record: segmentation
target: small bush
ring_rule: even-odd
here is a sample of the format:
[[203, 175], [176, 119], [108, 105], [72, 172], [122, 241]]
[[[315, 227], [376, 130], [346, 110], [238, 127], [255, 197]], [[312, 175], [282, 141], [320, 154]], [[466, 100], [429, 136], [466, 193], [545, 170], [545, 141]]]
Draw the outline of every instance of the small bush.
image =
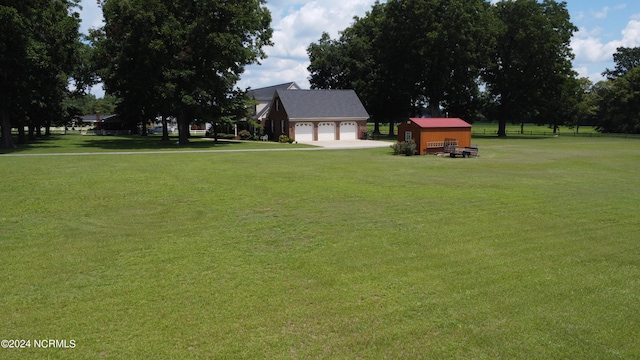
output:
[[279, 138], [279, 142], [282, 143], [292, 143], [293, 141], [294, 140], [286, 135], [280, 135]]
[[411, 156], [415, 154], [416, 152], [417, 146], [413, 140], [410, 140], [406, 142], [397, 142], [390, 146], [394, 150], [394, 155], [399, 155], [403, 154], [407, 156]]
[[241, 140], [247, 140], [252, 139], [252, 134], [247, 130], [242, 130], [238, 132], [238, 135]]

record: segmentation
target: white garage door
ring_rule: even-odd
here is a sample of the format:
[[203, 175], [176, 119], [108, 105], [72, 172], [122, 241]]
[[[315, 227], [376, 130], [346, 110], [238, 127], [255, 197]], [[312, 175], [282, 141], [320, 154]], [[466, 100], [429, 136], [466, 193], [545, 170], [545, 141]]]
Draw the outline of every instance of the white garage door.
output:
[[309, 123], [296, 123], [295, 128], [295, 132], [294, 139], [297, 141], [313, 141], [313, 124]]
[[318, 126], [318, 140], [335, 140], [335, 127], [336, 129], [335, 123], [319, 123]]
[[343, 140], [354, 140], [358, 138], [357, 135], [357, 124], [354, 122], [342, 122], [340, 125], [340, 139]]

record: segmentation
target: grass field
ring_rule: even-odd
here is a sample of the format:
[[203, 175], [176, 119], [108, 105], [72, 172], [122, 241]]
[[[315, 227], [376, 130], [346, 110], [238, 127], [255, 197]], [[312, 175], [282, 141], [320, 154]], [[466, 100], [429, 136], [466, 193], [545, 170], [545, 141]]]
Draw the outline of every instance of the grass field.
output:
[[[0, 359], [44, 358], [57, 359], [307, 358], [544, 359], [640, 359], [640, 171], [640, 141], [629, 139], [557, 137], [526, 139], [477, 138], [481, 157], [469, 159], [392, 156], [389, 148], [359, 150], [137, 154], [69, 156], [0, 156], [0, 311], [0, 339], [42, 339], [75, 340], [75, 348], [0, 349]], [[110, 137], [97, 137], [93, 147], [44, 142], [29, 151], [56, 145], [58, 152], [114, 151]]]
[[[311, 146], [300, 144], [281, 144], [274, 142], [248, 141], [236, 141], [222, 140], [215, 142], [210, 138], [195, 136], [191, 138], [188, 146], [182, 147], [177, 144], [178, 136], [171, 136], [169, 141], [161, 141], [161, 135], [150, 135], [146, 137], [136, 136], [110, 136], [80, 135], [76, 133], [68, 135], [55, 134], [49, 137], [43, 137], [23, 145], [18, 145], [13, 149], [0, 149], [0, 154], [10, 153], [27, 154], [60, 153], [101, 152], [159, 152], [211, 150], [248, 150], [282, 148], [302, 148]], [[13, 142], [17, 144], [17, 136]]]

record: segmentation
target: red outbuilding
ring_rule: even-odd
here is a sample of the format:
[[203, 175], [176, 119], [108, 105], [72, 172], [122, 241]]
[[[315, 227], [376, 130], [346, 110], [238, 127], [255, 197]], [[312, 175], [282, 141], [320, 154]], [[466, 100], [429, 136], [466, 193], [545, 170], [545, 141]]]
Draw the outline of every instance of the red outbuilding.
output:
[[398, 141], [407, 141], [412, 140], [416, 143], [418, 152], [420, 155], [441, 152], [444, 150], [444, 145], [445, 139], [455, 139], [459, 147], [471, 147], [471, 125], [460, 118], [411, 118], [398, 124]]

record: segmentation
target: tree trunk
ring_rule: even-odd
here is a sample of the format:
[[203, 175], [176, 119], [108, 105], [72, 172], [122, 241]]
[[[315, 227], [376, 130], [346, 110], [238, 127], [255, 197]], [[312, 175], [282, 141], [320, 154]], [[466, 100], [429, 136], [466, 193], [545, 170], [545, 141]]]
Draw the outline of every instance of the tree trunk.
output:
[[51, 135], [50, 129], [51, 127], [51, 119], [47, 119], [45, 123], [45, 136], [47, 137]]
[[393, 138], [396, 136], [395, 133], [395, 128], [394, 130], [395, 125], [395, 121], [394, 119], [390, 119], [389, 122], [389, 132], [388, 136], [389, 138]]
[[146, 137], [148, 135], [147, 126], [147, 121], [143, 120], [141, 122], [141, 127], [140, 134], [142, 137]]
[[168, 128], [168, 123], [166, 115], [162, 115], [162, 123], [163, 133], [161, 142], [162, 141], [169, 141]]
[[374, 119], [374, 130], [373, 134], [376, 135], [380, 135], [380, 128], [378, 118]]
[[503, 119], [499, 119], [498, 137], [505, 137], [507, 136], [506, 131], [506, 119], [502, 118]]
[[520, 134], [523, 135], [524, 133], [524, 121], [522, 121], [521, 124], [521, 129]]
[[436, 100], [431, 100], [430, 98], [429, 102], [429, 106], [430, 114], [432, 118], [437, 118], [441, 116], [439, 106], [440, 102]]
[[28, 140], [32, 141], [35, 140], [35, 126], [31, 120], [30, 119], [28, 126]]
[[19, 123], [18, 130], [18, 144], [26, 144], [27, 142], [27, 140], [23, 124]]
[[0, 148], [5, 149], [10, 149], [14, 148], [11, 131], [12, 130], [11, 123], [10, 119], [5, 110], [1, 110], [1, 121], [0, 125], [1, 129], [1, 137]]
[[189, 133], [190, 129], [189, 128], [190, 121], [189, 117], [185, 114], [187, 113], [183, 111], [181, 115], [179, 115], [177, 120], [178, 122], [179, 139], [178, 144], [181, 145], [187, 145], [189, 142]]

